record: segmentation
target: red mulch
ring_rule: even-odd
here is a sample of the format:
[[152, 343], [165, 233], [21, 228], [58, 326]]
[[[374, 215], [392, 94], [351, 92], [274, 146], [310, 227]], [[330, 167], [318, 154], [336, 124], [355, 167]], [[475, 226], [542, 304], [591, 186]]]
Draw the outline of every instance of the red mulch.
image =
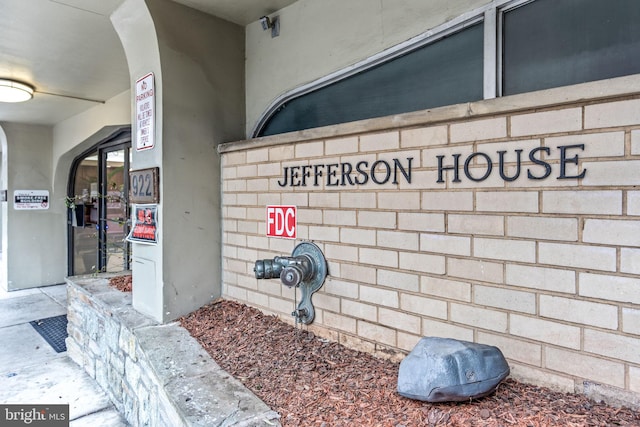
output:
[[396, 393], [398, 364], [346, 348], [280, 321], [276, 316], [266, 315], [256, 309], [230, 301], [217, 301], [182, 318], [181, 323], [200, 343], [220, 366], [241, 381], [274, 410], [280, 413], [282, 426], [388, 426], [392, 427], [415, 426], [618, 426], [640, 426], [640, 412], [625, 408], [618, 408], [592, 401], [581, 395], [561, 393], [508, 379], [490, 396], [469, 402], [432, 404], [402, 397]]
[[120, 276], [113, 277], [109, 279], [109, 285], [117, 289], [122, 292], [132, 292], [132, 275], [124, 275]]

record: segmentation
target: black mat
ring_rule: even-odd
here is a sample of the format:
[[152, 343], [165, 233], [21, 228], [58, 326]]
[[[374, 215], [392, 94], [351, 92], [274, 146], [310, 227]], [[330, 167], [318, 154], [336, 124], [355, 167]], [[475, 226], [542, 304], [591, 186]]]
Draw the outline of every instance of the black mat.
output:
[[65, 340], [68, 335], [67, 332], [67, 315], [61, 315], [53, 317], [29, 322], [34, 328], [51, 346], [57, 353], [63, 352], [67, 350]]

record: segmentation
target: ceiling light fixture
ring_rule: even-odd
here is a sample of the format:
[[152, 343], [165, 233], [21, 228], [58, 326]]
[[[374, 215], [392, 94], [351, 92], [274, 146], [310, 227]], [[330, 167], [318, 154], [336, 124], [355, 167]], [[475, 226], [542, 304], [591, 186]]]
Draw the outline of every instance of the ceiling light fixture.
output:
[[8, 102], [12, 103], [21, 102], [29, 100], [33, 97], [34, 90], [31, 86], [18, 82], [11, 80], [4, 79], [0, 79], [0, 102]]

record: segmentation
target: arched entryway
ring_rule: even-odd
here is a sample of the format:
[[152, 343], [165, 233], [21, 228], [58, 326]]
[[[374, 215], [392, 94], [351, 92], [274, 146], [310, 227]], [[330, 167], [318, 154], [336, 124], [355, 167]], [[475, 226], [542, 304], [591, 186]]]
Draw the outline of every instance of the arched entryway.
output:
[[66, 203], [68, 208], [68, 275], [76, 275], [103, 272], [118, 272], [130, 269], [131, 257], [131, 245], [125, 239], [130, 229], [130, 207], [128, 199], [129, 173], [131, 158], [131, 131], [127, 129], [100, 143], [76, 157], [71, 166]]

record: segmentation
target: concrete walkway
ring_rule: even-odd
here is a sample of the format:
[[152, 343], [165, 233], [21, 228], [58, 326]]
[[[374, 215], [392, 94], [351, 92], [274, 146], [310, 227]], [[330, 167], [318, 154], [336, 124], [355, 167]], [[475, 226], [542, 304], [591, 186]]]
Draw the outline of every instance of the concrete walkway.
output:
[[113, 406], [105, 393], [82, 369], [67, 357], [66, 352], [58, 353], [43, 339], [28, 322], [66, 314], [67, 298], [66, 284], [40, 288], [10, 292], [0, 289], [0, 404], [69, 404], [71, 427], [87, 426], [96, 427], [124, 427], [128, 425]]

